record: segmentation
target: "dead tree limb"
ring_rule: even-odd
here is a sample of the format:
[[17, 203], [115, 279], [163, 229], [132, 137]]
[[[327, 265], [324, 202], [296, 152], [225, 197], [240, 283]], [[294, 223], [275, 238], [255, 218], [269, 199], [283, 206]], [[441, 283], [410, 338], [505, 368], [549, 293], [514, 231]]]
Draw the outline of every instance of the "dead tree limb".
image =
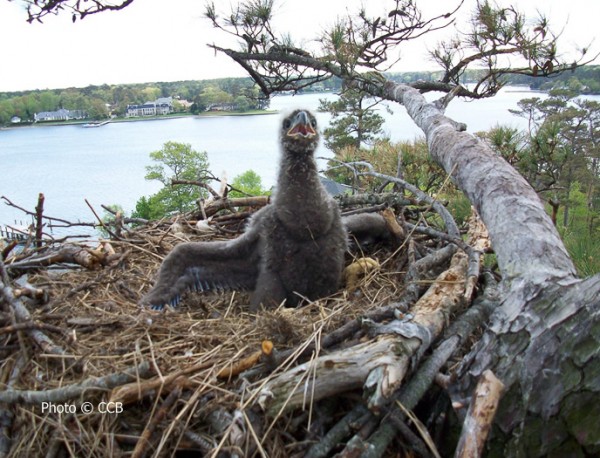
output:
[[30, 390], [26, 391], [22, 390], [0, 391], [0, 402], [11, 404], [19, 403], [33, 405], [45, 402], [61, 403], [81, 397], [84, 393], [92, 391], [107, 391], [117, 386], [125, 384], [137, 379], [147, 377], [152, 371], [148, 362], [144, 361], [138, 365], [121, 372], [111, 374], [101, 377], [91, 377], [81, 382], [53, 389], [36, 391]]
[[43, 228], [43, 222], [44, 200], [44, 194], [40, 193], [38, 199], [38, 203], [35, 209], [36, 217], [36, 229], [35, 233], [36, 233], [35, 245], [38, 249], [42, 246]]
[[[16, 299], [9, 284], [9, 279], [4, 264], [0, 259], [0, 293], [3, 299], [13, 312], [18, 322], [22, 322], [29, 323], [33, 321], [29, 311], [20, 299]], [[38, 329], [26, 329], [27, 333], [36, 344], [40, 347], [42, 351], [49, 354], [62, 356], [65, 355], [64, 349], [56, 344], [45, 334]]]
[[[484, 325], [499, 303], [500, 297], [496, 282], [491, 275], [487, 275], [487, 286], [483, 296], [475, 301], [474, 305], [466, 311], [452, 323], [444, 333], [445, 338], [438, 344], [432, 353], [419, 368], [407, 383], [394, 395], [393, 399], [397, 399], [406, 409], [413, 409], [429, 389], [435, 377], [453, 354], [466, 342], [477, 328]], [[404, 412], [392, 405], [387, 412], [373, 436], [368, 439], [369, 451], [362, 454], [364, 458], [380, 457], [396, 435], [398, 422], [406, 421]], [[396, 417], [397, 423], [384, 420], [388, 417]]]
[[106, 263], [108, 257], [106, 252], [99, 250], [95, 250], [84, 246], [71, 245], [64, 245], [56, 249], [50, 250], [47, 254], [34, 255], [24, 259], [10, 263], [5, 267], [9, 270], [16, 269], [27, 269], [45, 267], [55, 264], [61, 264], [61, 263], [78, 265], [93, 270], [98, 268]]
[[504, 389], [504, 384], [489, 370], [485, 370], [476, 387], [475, 392], [464, 422], [463, 428], [455, 454], [455, 458], [477, 458], [481, 456], [487, 438], [492, 426], [497, 408]]

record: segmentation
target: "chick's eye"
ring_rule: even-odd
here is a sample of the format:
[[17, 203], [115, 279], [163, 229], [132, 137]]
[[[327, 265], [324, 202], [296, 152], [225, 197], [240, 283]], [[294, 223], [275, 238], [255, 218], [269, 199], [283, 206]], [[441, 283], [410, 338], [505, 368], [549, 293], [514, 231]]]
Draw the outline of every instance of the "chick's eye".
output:
[[311, 121], [311, 125], [314, 129], [315, 128], [317, 127], [317, 123], [316, 119], [312, 119]]
[[291, 121], [289, 119], [285, 119], [283, 123], [284, 130], [285, 129], [287, 129], [291, 127]]

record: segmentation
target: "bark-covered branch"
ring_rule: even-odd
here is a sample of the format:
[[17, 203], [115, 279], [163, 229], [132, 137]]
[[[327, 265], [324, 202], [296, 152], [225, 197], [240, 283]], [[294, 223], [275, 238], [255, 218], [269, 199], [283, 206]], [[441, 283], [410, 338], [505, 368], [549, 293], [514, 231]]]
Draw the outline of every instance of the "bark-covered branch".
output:
[[[241, 47], [237, 50], [209, 44], [214, 50], [225, 54], [243, 67], [266, 95], [279, 91], [298, 90], [332, 76], [337, 76], [347, 82], [382, 82], [381, 71], [388, 68], [398, 60], [393, 56], [398, 46], [403, 45], [432, 31], [444, 28], [455, 21], [462, 2], [455, 9], [426, 19], [415, 3], [407, 0], [395, 0], [387, 17], [370, 17], [364, 8], [355, 14], [339, 20], [319, 39], [320, 49], [307, 50], [293, 43], [289, 37], [283, 42], [275, 33], [271, 23], [274, 12], [272, 2], [243, 2], [229, 14], [219, 15], [214, 4], [208, 7], [205, 14], [215, 27], [240, 39]], [[460, 97], [479, 98], [494, 96], [504, 85], [503, 77], [510, 74], [523, 74], [535, 77], [552, 75], [577, 68], [593, 61], [597, 57], [583, 49], [574, 59], [563, 59], [557, 52], [558, 35], [553, 34], [546, 19], [542, 17], [530, 24], [514, 7], [501, 7], [479, 1], [471, 19], [472, 30], [440, 44], [431, 54], [442, 70], [442, 76], [438, 82], [415, 82], [410, 85], [422, 92], [434, 91], [455, 92]], [[462, 85], [461, 77], [468, 68], [483, 68], [476, 84], [469, 89]], [[502, 65], [513, 57], [520, 65]]]
[[36, 21], [41, 22], [44, 17], [48, 15], [55, 15], [67, 12], [71, 14], [73, 22], [86, 16], [106, 11], [111, 11], [120, 10], [131, 4], [134, 0], [121, 0], [117, 2], [102, 0], [30, 0], [26, 2], [27, 6], [28, 20], [30, 23]]
[[509, 282], [514, 279], [540, 284], [556, 280], [568, 284], [576, 280], [575, 268], [556, 230], [536, 193], [518, 172], [501, 158], [497, 156], [482, 142], [470, 134], [456, 130], [456, 122], [447, 117], [435, 104], [427, 102], [419, 92], [409, 86], [388, 82], [382, 87], [374, 88], [382, 97], [403, 104], [414, 121], [425, 133], [431, 156], [451, 175], [454, 182], [465, 194], [474, 206], [488, 229], [505, 281]]

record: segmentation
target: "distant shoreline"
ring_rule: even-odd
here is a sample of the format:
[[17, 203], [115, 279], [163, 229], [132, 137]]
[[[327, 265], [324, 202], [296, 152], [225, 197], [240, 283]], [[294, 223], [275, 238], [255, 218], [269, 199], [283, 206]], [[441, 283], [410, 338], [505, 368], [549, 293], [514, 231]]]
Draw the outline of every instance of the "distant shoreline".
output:
[[[137, 122], [163, 120], [176, 119], [195, 117], [201, 118], [206, 117], [218, 117], [241, 116], [269, 115], [278, 114], [278, 110], [254, 110], [245, 112], [211, 111], [198, 114], [189, 113], [185, 114], [155, 116], [124, 118], [117, 118], [107, 119], [108, 123], [118, 123]], [[87, 120], [53, 122], [35, 123], [21, 123], [13, 125], [0, 126], [0, 130], [47, 127], [68, 126], [78, 125], [82, 126], [91, 122], [100, 122]]]

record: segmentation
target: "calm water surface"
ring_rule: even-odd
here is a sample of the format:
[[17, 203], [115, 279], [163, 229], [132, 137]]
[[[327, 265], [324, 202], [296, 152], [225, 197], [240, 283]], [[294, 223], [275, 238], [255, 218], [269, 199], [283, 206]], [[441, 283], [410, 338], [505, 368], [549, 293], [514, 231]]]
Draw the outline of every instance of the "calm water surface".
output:
[[[136, 201], [142, 196], [152, 194], [160, 188], [160, 183], [144, 181], [145, 166], [150, 164], [149, 153], [160, 149], [166, 141], [190, 143], [195, 150], [207, 152], [212, 172], [218, 176], [226, 175], [229, 180], [250, 168], [261, 175], [265, 186], [274, 184], [278, 162], [277, 134], [280, 115], [276, 115], [195, 117], [138, 122], [112, 123], [99, 128], [86, 129], [80, 126], [36, 127], [0, 130], [0, 162], [2, 170], [0, 186], [0, 193], [22, 207], [34, 210], [39, 192], [45, 195], [45, 214], [73, 221], [94, 221], [94, 216], [84, 202], [85, 198], [102, 214], [100, 204], [119, 204], [128, 212], [134, 209]], [[449, 106], [448, 115], [459, 121], [466, 122], [471, 132], [487, 129], [499, 123], [524, 127], [524, 121], [510, 114], [507, 109], [517, 107], [517, 101], [523, 98], [544, 95], [508, 89], [494, 98], [470, 103], [456, 100]], [[386, 120], [385, 131], [393, 140], [412, 139], [422, 134], [406, 114], [403, 107], [392, 104], [393, 114], [382, 112]], [[321, 97], [335, 97], [330, 94], [311, 94], [299, 96], [280, 96], [273, 99], [271, 109], [284, 110], [297, 107], [316, 108]], [[0, 225], [30, 222], [22, 213], [0, 202]], [[318, 117], [322, 127], [329, 121], [328, 115], [320, 113]], [[327, 157], [331, 155], [322, 145], [316, 155]]]

